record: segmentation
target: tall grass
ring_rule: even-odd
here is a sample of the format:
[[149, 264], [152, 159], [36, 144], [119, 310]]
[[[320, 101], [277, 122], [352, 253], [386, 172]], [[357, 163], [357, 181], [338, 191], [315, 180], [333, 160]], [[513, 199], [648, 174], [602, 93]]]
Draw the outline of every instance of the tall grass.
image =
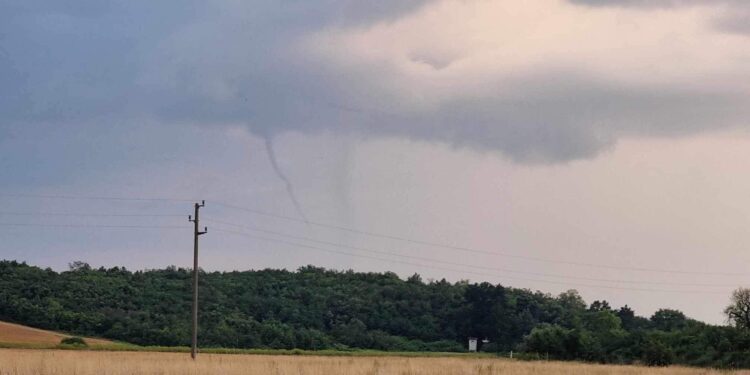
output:
[[[365, 349], [337, 350], [318, 350], [286, 349], [249, 349], [227, 348], [200, 348], [201, 353], [214, 354], [228, 354], [298, 356], [333, 356], [398, 357], [459, 357], [482, 358], [493, 358], [498, 356], [494, 353], [442, 352], [404, 352], [369, 350]], [[49, 350], [55, 349], [62, 350], [109, 351], [176, 353], [189, 353], [191, 348], [180, 346], [141, 346], [125, 343], [114, 342], [109, 344], [83, 346], [60, 344], [30, 343], [8, 343], [0, 342], [0, 349], [26, 349]]]
[[224, 374], [228, 375], [251, 374], [294, 375], [333, 375], [337, 374], [358, 375], [392, 374], [399, 375], [429, 374], [442, 375], [483, 375], [506, 374], [515, 375], [538, 374], [587, 375], [610, 374], [677, 374], [681, 375], [718, 374], [722, 372], [704, 369], [672, 368], [651, 368], [631, 366], [616, 366], [553, 362], [526, 362], [495, 358], [439, 357], [396, 357], [292, 356], [201, 354], [196, 362], [184, 353], [125, 352], [70, 351], [52, 350], [0, 349], [0, 375], [133, 375], [137, 374], [182, 375]]

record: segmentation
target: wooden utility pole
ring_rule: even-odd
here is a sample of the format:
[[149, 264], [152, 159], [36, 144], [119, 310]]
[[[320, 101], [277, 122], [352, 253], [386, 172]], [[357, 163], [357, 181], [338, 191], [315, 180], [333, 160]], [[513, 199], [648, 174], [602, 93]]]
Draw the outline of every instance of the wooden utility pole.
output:
[[190, 215], [188, 220], [194, 223], [194, 250], [193, 273], [193, 292], [192, 315], [192, 334], [191, 357], [195, 361], [197, 354], [197, 343], [198, 321], [198, 281], [199, 271], [198, 260], [199, 236], [207, 233], [207, 228], [204, 227], [204, 231], [199, 231], [199, 209], [205, 206], [205, 200], [200, 203], [195, 203], [194, 208], [194, 220]]

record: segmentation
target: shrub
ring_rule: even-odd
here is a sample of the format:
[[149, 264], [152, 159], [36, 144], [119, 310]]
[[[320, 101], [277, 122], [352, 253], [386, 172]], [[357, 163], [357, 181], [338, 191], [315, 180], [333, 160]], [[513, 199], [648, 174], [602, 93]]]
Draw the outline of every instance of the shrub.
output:
[[661, 341], [651, 340], [645, 345], [643, 352], [643, 362], [649, 366], [668, 366], [672, 364], [674, 360], [674, 354], [672, 350]]
[[439, 341], [429, 342], [425, 344], [425, 351], [436, 352], [465, 352], [466, 350], [461, 343], [451, 340], [441, 340]]
[[484, 352], [492, 353], [496, 353], [500, 351], [498, 344], [494, 342], [489, 342], [491, 343], [483, 344], [481, 347], [479, 351]]
[[84, 346], [89, 346], [83, 338], [74, 336], [75, 337], [66, 337], [62, 339], [60, 343], [63, 345]]

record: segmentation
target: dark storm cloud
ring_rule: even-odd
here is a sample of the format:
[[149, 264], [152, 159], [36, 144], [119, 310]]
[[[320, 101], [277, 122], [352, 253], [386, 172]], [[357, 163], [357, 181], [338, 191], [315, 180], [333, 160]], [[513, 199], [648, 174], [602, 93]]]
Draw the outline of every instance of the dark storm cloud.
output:
[[746, 100], [721, 92], [650, 88], [624, 87], [601, 81], [573, 71], [556, 70], [538, 74], [534, 77], [520, 77], [502, 89], [514, 94], [451, 101], [433, 113], [423, 116], [417, 116], [399, 121], [373, 120], [367, 132], [399, 134], [412, 138], [449, 143], [455, 146], [487, 151], [501, 150], [513, 160], [526, 163], [552, 162], [594, 157], [623, 136], [649, 136], [674, 137], [734, 125], [750, 114]]
[[[163, 87], [149, 87], [147, 83], [139, 82], [139, 76], [145, 71], [163, 68], [173, 74], [175, 79], [190, 81], [192, 74], [201, 74], [206, 66], [191, 66], [184, 64], [185, 60], [198, 64], [210, 61], [210, 55], [217, 53], [217, 57], [231, 58], [231, 51], [239, 49], [246, 52], [244, 63], [273, 64], [275, 56], [269, 56], [276, 44], [287, 42], [307, 31], [330, 25], [355, 23], [363, 24], [389, 18], [416, 8], [425, 1], [381, 1], [368, 5], [351, 0], [230, 2], [214, 1], [133, 1], [105, 2], [82, 0], [68, 2], [23, 0], [0, 3], [0, 65], [3, 69], [2, 83], [10, 83], [0, 88], [0, 97], [9, 99], [0, 105], [4, 119], [37, 119], [54, 121], [122, 112], [131, 113], [138, 112], [156, 96], [167, 105], [189, 103], [195, 94], [200, 101], [201, 93], [188, 92], [168, 98], [161, 97]], [[196, 29], [202, 32], [194, 42], [202, 49], [177, 51], [156, 61], [152, 59], [173, 40], [173, 36]], [[206, 55], [206, 60], [193, 56], [179, 55], [184, 52]], [[230, 43], [209, 45], [205, 42]], [[25, 106], [18, 106], [21, 101], [28, 102]]]
[[[365, 2], [350, 0], [286, 1], [150, 1], [99, 2], [81, 0], [63, 3], [52, 1], [11, 1], [0, 5], [0, 128], [40, 122], [67, 124], [93, 120], [103, 123], [135, 121], [141, 118], [211, 124], [246, 124], [252, 132], [267, 139], [284, 132], [344, 132], [367, 136], [402, 137], [504, 154], [520, 162], [555, 162], [594, 156], [624, 135], [681, 135], [734, 125], [748, 114], [742, 99], [725, 93], [699, 89], [683, 90], [612, 84], [580, 69], [537, 71], [498, 85], [497, 92], [470, 98], [452, 97], [434, 109], [409, 108], [397, 93], [375, 89], [377, 80], [391, 71], [387, 64], [339, 69], [312, 61], [298, 48], [300, 40], [311, 33], [336, 27], [363, 28], [376, 22], [394, 20], [420, 8], [426, 1], [389, 1]], [[576, 0], [580, 4], [602, 5], [618, 3]], [[634, 5], [639, 1], [619, 2]]]

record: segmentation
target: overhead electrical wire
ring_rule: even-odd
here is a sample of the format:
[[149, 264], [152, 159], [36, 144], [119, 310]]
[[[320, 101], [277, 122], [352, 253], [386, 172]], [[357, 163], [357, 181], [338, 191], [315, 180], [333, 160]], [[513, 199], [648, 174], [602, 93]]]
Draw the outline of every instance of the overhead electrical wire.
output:
[[0, 222], [0, 226], [23, 227], [49, 227], [72, 228], [123, 228], [132, 229], [136, 228], [141, 229], [189, 229], [189, 226], [185, 226], [153, 225], [118, 225], [96, 224], [54, 224], [32, 223], [8, 223]]
[[0, 193], [0, 197], [21, 198], [61, 199], [70, 200], [94, 200], [117, 201], [149, 201], [154, 202], [158, 201], [171, 202], [193, 202], [197, 200], [189, 199], [169, 198], [159, 197], [123, 197], [101, 196], [62, 195], [52, 194], [36, 194], [14, 193]]
[[[498, 256], [544, 263], [560, 264], [592, 268], [626, 271], [649, 272], [669, 274], [720, 276], [747, 276], [746, 273], [705, 271], [697, 270], [683, 270], [659, 268], [623, 266], [596, 263], [580, 262], [563, 259], [558, 259], [529, 256], [520, 254], [474, 248], [447, 244], [363, 230], [337, 225], [330, 224], [272, 213], [218, 201], [210, 201], [214, 205], [246, 212], [251, 214], [279, 219], [308, 225], [337, 230], [370, 237], [386, 239], [408, 243], [465, 252]], [[199, 200], [190, 199], [157, 197], [126, 197], [104, 196], [65, 195], [51, 194], [28, 194], [0, 193], [0, 197], [84, 200], [131, 201], [156, 202], [195, 202]], [[95, 214], [75, 213], [68, 216], [131, 216], [127, 214]], [[30, 216], [36, 214], [54, 216], [65, 216], [65, 213], [5, 213]], [[132, 216], [161, 216], [163, 215], [134, 214]], [[33, 226], [24, 224], [15, 226]], [[56, 226], [54, 225], [35, 225], [39, 226]], [[76, 227], [72, 223], [69, 227]], [[167, 226], [163, 228], [171, 228]]]
[[423, 268], [487, 276], [502, 278], [545, 283], [568, 286], [576, 286], [596, 288], [648, 292], [678, 293], [693, 294], [724, 294], [724, 292], [711, 291], [691, 290], [653, 289], [610, 286], [602, 285], [565, 282], [521, 277], [503, 275], [472, 271], [428, 265], [360, 254], [328, 249], [295, 242], [259, 236], [240, 231], [231, 230], [220, 228], [214, 228], [215, 231], [234, 234], [262, 241], [285, 244], [291, 246], [325, 252], [381, 261], [385, 262], [415, 266]]
[[68, 216], [75, 217], [182, 217], [186, 215], [182, 214], [118, 214], [96, 213], [65, 212], [6, 212], [0, 211], [0, 216], [6, 215], [7, 216], [45, 216], [64, 217]]
[[544, 273], [528, 271], [522, 271], [493, 267], [482, 266], [458, 262], [447, 261], [431, 258], [402, 254], [394, 252], [349, 245], [328, 241], [321, 240], [275, 231], [209, 218], [204, 218], [201, 220], [209, 222], [277, 236], [287, 238], [353, 250], [361, 251], [404, 258], [456, 266], [486, 270], [546, 277], [575, 280], [628, 284], [645, 285], [663, 285], [682, 286], [705, 287], [736, 287], [738, 284], [695, 283], [661, 282], [630, 280], [608, 279]]
[[211, 201], [212, 204], [250, 213], [256, 215], [275, 218], [315, 226], [343, 231], [347, 232], [371, 237], [387, 239], [409, 243], [458, 251], [498, 256], [545, 263], [573, 265], [573, 266], [628, 271], [649, 272], [692, 275], [729, 276], [747, 276], [747, 273], [718, 272], [711, 271], [683, 270], [641, 267], [619, 266], [597, 263], [579, 262], [562, 259], [543, 258], [503, 252], [486, 250], [452, 245], [373, 232], [308, 220], [304, 220], [293, 217], [265, 212], [258, 210], [215, 201]]

